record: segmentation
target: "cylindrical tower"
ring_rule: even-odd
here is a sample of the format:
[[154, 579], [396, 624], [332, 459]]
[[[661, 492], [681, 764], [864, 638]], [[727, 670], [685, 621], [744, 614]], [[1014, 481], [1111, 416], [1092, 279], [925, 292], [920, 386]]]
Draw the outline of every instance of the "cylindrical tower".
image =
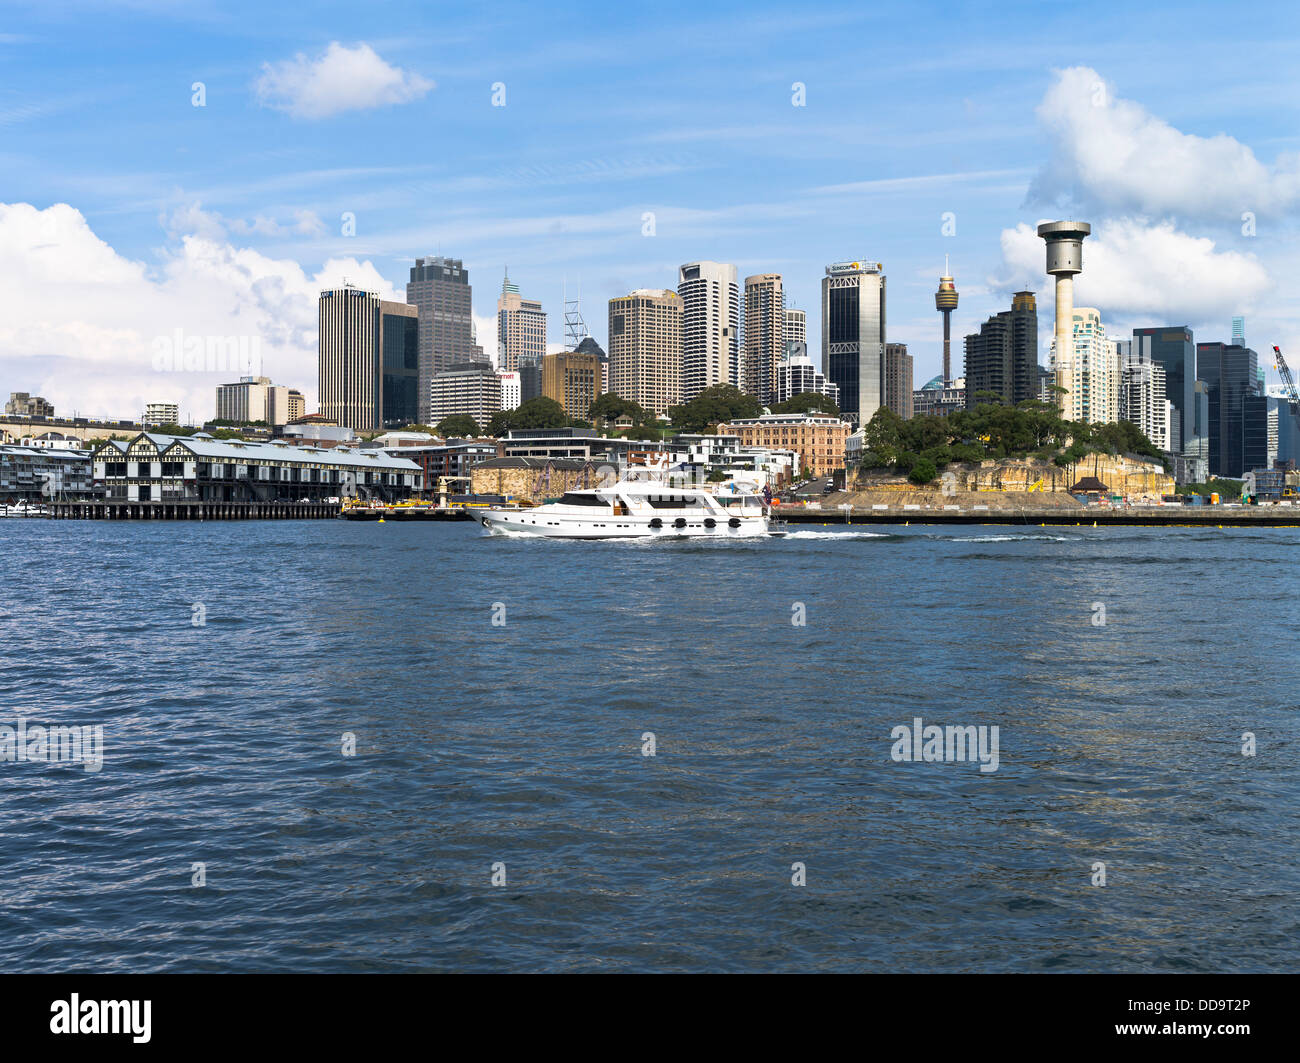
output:
[[[1090, 224], [1072, 221], [1058, 221], [1038, 225], [1037, 234], [1046, 241], [1046, 272], [1055, 278], [1055, 316], [1056, 369], [1054, 381], [1058, 388], [1066, 388], [1063, 366], [1065, 359], [1069, 358], [1072, 344], [1073, 290], [1073, 276], [1082, 271], [1082, 241], [1091, 233]], [[1065, 391], [1058, 391], [1056, 397], [1058, 409], [1064, 414], [1066, 410]]]
[[958, 296], [952, 276], [948, 275], [948, 261], [945, 257], [945, 275], [940, 278], [939, 287], [935, 295], [936, 309], [943, 314], [943, 384], [946, 389], [952, 380], [950, 358], [950, 322], [951, 312], [958, 307]]

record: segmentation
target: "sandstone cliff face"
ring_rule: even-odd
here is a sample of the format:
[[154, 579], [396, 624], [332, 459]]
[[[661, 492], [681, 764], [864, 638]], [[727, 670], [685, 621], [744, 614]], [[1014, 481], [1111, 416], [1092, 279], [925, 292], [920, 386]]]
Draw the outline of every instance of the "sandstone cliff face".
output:
[[1029, 498], [1037, 504], [1040, 496], [1067, 493], [1070, 487], [1085, 478], [1095, 477], [1107, 486], [1110, 494], [1153, 499], [1174, 491], [1174, 480], [1156, 463], [1108, 455], [1089, 455], [1076, 464], [1062, 468], [1051, 462], [1028, 460], [985, 461], [979, 464], [953, 464], [940, 471], [940, 478], [925, 488], [918, 488], [903, 476], [854, 473], [849, 485], [851, 490], [879, 492], [919, 492], [924, 495], [953, 494], [1025, 493], [1042, 482]]

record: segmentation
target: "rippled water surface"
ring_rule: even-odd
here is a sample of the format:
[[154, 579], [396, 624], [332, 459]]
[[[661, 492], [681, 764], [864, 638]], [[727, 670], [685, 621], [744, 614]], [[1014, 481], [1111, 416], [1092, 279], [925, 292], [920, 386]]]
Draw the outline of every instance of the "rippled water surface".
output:
[[[103, 725], [106, 758], [98, 773], [70, 764], [0, 763], [0, 971], [650, 970], [1186, 971], [1294, 969], [1300, 957], [1296, 601], [1300, 531], [1286, 529], [806, 528], [783, 540], [705, 544], [562, 543], [483, 538], [476, 525], [319, 522], [114, 524], [0, 520], [0, 723]], [[1000, 767], [892, 761], [890, 730], [919, 716], [927, 723], [999, 726]], [[1241, 755], [1245, 731], [1256, 735], [1258, 756]], [[643, 733], [656, 735], [657, 756], [642, 756]], [[795, 862], [806, 865], [807, 886], [790, 884]], [[356, 735], [356, 756], [341, 755], [344, 732]], [[1096, 862], [1106, 864], [1106, 887], [1090, 884]]]

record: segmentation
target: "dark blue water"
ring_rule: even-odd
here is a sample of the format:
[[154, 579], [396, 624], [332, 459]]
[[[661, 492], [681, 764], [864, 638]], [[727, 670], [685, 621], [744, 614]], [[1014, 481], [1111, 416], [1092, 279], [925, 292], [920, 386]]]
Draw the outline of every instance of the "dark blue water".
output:
[[[1300, 958], [1298, 724], [1296, 530], [955, 528], [807, 529], [784, 541], [632, 545], [484, 539], [476, 525], [310, 523], [111, 524], [0, 520], [0, 723], [103, 725], [106, 758], [98, 774], [70, 764], [0, 763], [0, 971], [607, 970], [1218, 971], [1294, 969]], [[930, 723], [1000, 727], [1000, 767], [892, 761], [890, 730], [918, 716]], [[1258, 755], [1242, 756], [1242, 732], [1256, 734]], [[645, 731], [657, 735], [657, 756], [641, 756]], [[793, 863], [806, 864], [807, 886], [791, 885]], [[356, 756], [341, 755], [343, 732], [356, 734]], [[1107, 885], [1091, 885], [1094, 863], [1106, 863]], [[791, 625], [795, 602], [805, 605], [807, 626]], [[493, 864], [505, 864], [506, 885], [491, 885]]]

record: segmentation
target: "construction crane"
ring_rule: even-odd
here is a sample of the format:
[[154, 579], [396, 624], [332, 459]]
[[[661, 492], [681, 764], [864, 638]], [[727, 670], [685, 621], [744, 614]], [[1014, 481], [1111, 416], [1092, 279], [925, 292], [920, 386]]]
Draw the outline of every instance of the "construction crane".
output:
[[1275, 353], [1275, 368], [1282, 377], [1289, 402], [1291, 413], [1300, 417], [1300, 393], [1298, 393], [1289, 368], [1278, 345], [1272, 345]]

